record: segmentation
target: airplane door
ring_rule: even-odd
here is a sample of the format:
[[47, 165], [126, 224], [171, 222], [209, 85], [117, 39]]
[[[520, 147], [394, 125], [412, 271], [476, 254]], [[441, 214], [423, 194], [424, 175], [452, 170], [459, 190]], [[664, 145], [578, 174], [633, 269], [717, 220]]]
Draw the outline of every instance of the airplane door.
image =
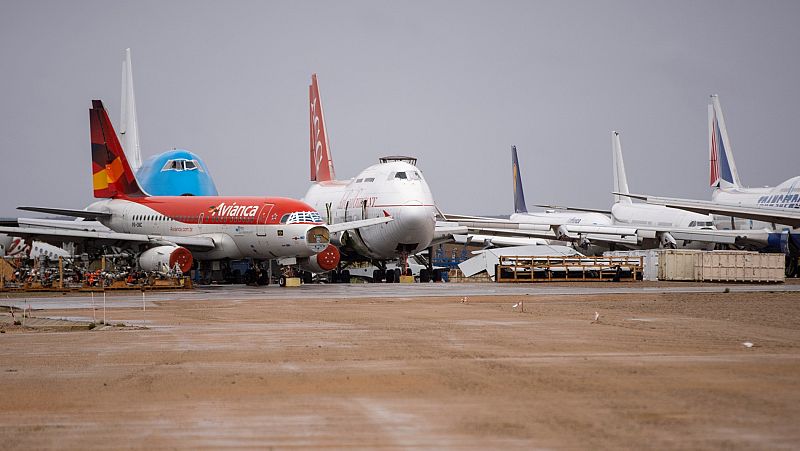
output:
[[267, 233], [267, 224], [269, 220], [269, 216], [274, 206], [275, 205], [269, 204], [265, 204], [262, 208], [257, 221], [256, 230], [256, 235], [264, 237]]
[[367, 200], [365, 199], [361, 201], [362, 207], [362, 219], [367, 219]]

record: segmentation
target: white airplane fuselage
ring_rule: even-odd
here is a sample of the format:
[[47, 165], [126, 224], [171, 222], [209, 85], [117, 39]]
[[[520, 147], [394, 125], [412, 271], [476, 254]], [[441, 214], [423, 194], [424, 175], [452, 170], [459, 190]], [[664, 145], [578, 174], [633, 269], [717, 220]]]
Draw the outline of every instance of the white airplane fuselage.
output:
[[386, 260], [421, 251], [429, 247], [434, 236], [436, 211], [432, 194], [419, 169], [414, 165], [401, 161], [389, 161], [370, 166], [350, 180], [314, 182], [302, 200], [322, 214], [323, 219], [332, 224], [391, 215], [394, 220], [384, 224], [339, 234], [332, 241], [340, 240], [341, 244], [370, 259]]
[[[748, 188], [738, 187], [723, 187], [715, 188], [712, 193], [712, 201], [724, 204], [748, 207], [772, 207], [800, 209], [800, 175], [789, 179], [778, 185], [773, 187]], [[735, 229], [774, 229], [780, 225], [758, 221], [735, 218], [734, 223]], [[720, 227], [730, 228], [731, 217], [717, 216]]]
[[[162, 236], [193, 237], [208, 237], [214, 241], [214, 249], [202, 252], [192, 252], [195, 257], [202, 260], [255, 258], [264, 259], [287, 257], [311, 257], [328, 247], [328, 240], [317, 241], [315, 232], [328, 233], [321, 221], [302, 221], [295, 223], [281, 223], [282, 216], [290, 212], [316, 213], [309, 207], [293, 200], [278, 198], [241, 197], [233, 198], [207, 197], [149, 197], [147, 204], [121, 199], [111, 199], [94, 202], [86, 210], [111, 214], [110, 219], [100, 219], [101, 223], [115, 232]], [[226, 210], [218, 207], [227, 200], [227, 206], [240, 208]], [[217, 207], [217, 211], [209, 211], [213, 207]], [[291, 209], [286, 210], [287, 203]]]
[[[712, 216], [687, 211], [679, 209], [641, 203], [629, 203], [619, 202], [612, 205], [612, 216], [615, 224], [639, 227], [682, 228], [713, 229], [715, 228]], [[705, 242], [685, 242], [679, 241], [676, 243], [678, 248], [713, 250], [713, 244]]]
[[537, 212], [515, 213], [510, 216], [510, 221], [531, 224], [550, 225], [556, 224], [563, 225], [612, 225], [613, 221], [610, 217], [602, 213], [586, 212], [576, 212], [547, 210], [542, 212]]

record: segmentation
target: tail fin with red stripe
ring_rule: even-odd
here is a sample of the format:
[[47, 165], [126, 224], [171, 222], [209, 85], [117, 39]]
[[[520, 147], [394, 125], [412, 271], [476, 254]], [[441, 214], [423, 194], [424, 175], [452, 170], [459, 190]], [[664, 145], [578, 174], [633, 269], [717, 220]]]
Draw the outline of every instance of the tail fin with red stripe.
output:
[[92, 100], [92, 107], [89, 112], [94, 196], [98, 198], [137, 197], [148, 196], [140, 187], [129, 165], [103, 104], [101, 100]]
[[310, 129], [310, 177], [311, 181], [329, 181], [335, 179], [335, 174], [329, 146], [328, 138], [317, 80], [316, 74], [312, 74], [312, 81], [309, 87]]
[[710, 186], [715, 187], [737, 187], [741, 186], [739, 177], [734, 160], [719, 100], [717, 95], [711, 95], [711, 103], [708, 107], [709, 133], [710, 175]]

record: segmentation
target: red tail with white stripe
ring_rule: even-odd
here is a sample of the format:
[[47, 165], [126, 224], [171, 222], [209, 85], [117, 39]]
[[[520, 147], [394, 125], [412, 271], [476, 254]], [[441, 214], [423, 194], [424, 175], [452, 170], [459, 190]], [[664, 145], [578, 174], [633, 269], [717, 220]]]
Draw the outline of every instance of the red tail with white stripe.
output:
[[310, 181], [329, 181], [335, 179], [335, 175], [330, 150], [328, 139], [317, 81], [316, 74], [312, 74], [312, 81], [309, 87], [310, 127]]

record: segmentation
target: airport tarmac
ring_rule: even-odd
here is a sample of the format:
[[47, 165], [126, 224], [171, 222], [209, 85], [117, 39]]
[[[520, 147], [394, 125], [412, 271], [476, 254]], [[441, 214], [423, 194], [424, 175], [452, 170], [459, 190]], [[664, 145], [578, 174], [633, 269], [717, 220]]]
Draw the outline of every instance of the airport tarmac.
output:
[[[548, 285], [450, 284], [316, 285], [296, 289], [236, 287], [209, 287], [188, 292], [146, 293], [143, 312], [141, 294], [110, 294], [106, 299], [108, 322], [148, 327], [96, 331], [39, 332], [4, 326], [0, 335], [0, 372], [4, 388], [0, 397], [0, 449], [79, 448], [83, 449], [132, 448], [312, 447], [533, 448], [612, 448], [795, 449], [800, 437], [796, 424], [800, 411], [800, 284], [741, 285], [610, 283]], [[0, 299], [0, 304], [32, 305], [37, 317], [80, 319], [99, 314], [103, 296], [80, 296]]]

